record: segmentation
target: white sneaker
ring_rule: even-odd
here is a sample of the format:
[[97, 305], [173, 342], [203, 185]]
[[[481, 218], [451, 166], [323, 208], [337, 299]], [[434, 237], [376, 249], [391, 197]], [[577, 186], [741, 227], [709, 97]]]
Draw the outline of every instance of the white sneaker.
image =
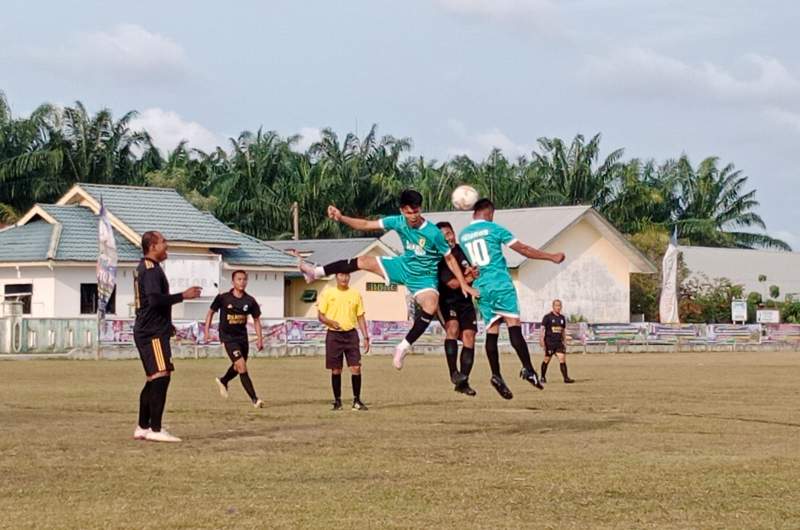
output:
[[410, 345], [405, 339], [400, 343], [396, 347], [395, 353], [393, 357], [393, 365], [397, 370], [401, 370], [403, 367], [404, 358], [410, 349]]
[[151, 429], [150, 428], [144, 429], [137, 425], [134, 431], [134, 432], [133, 436], [134, 440], [145, 440], [147, 436], [151, 431]]
[[224, 398], [228, 399], [228, 394], [227, 385], [223, 384], [220, 378], [215, 378], [215, 383], [216, 381], [219, 391], [220, 395]]
[[147, 434], [145, 439], [148, 441], [174, 443], [183, 441], [177, 437], [162, 429], [161, 431], [157, 432], [150, 430]]
[[298, 266], [300, 271], [301, 271], [307, 284], [313, 283], [317, 278], [315, 269], [317, 268], [311, 264], [306, 262], [300, 261]]
[[263, 408], [264, 404], [264, 403], [261, 399], [257, 399], [254, 403], [253, 401], [253, 406], [256, 408]]

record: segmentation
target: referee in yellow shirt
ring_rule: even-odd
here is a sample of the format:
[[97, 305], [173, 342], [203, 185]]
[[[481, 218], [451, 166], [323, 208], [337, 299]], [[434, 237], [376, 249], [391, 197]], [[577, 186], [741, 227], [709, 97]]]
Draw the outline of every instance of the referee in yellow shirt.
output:
[[368, 353], [370, 345], [366, 322], [363, 301], [359, 292], [349, 287], [350, 277], [349, 273], [336, 273], [336, 288], [327, 288], [322, 292], [318, 301], [318, 318], [328, 329], [326, 336], [326, 369], [331, 369], [331, 381], [334, 397], [333, 410], [341, 410], [341, 376], [344, 357], [350, 370], [354, 398], [352, 408], [354, 410], [366, 411], [367, 407], [361, 402], [360, 395], [362, 379], [361, 370], [361, 355], [359, 347], [359, 337], [355, 327], [360, 328], [364, 341], [364, 352]]

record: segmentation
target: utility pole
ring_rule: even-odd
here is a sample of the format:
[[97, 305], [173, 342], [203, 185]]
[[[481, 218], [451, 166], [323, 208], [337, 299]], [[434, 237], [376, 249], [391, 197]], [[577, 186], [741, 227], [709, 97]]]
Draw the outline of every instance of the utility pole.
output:
[[299, 238], [299, 205], [296, 201], [292, 203], [291, 209], [293, 220], [293, 239], [298, 242]]

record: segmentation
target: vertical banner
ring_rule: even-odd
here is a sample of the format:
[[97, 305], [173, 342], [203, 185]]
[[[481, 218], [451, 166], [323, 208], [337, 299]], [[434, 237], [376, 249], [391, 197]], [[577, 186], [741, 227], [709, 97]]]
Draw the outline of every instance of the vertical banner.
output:
[[662, 262], [662, 285], [659, 306], [660, 323], [665, 324], [674, 324], [679, 323], [678, 298], [677, 291], [677, 279], [678, 259], [679, 251], [677, 245], [677, 231], [675, 231], [672, 236]]
[[108, 213], [104, 206], [101, 197], [101, 207], [98, 220], [98, 234], [99, 252], [96, 270], [97, 278], [97, 296], [98, 318], [101, 320], [105, 317], [107, 306], [116, 284], [116, 276], [118, 260], [118, 255], [112, 227], [108, 218]]

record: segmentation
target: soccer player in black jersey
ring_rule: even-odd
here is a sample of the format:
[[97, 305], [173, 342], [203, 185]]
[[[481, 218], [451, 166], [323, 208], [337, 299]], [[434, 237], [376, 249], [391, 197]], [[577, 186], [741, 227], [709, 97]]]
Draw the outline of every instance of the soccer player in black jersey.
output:
[[[450, 376], [456, 391], [473, 397], [477, 393], [469, 386], [469, 378], [474, 362], [475, 337], [477, 330], [477, 316], [472, 296], [464, 296], [457, 279], [443, 259], [438, 266], [439, 314], [446, 333], [444, 348]], [[470, 264], [468, 259], [456, 241], [456, 235], [450, 222], [442, 221], [437, 224], [451, 248], [451, 254], [456, 258], [465, 280], [470, 284], [475, 275], [475, 270]], [[462, 342], [459, 371], [458, 364], [458, 341], [459, 337]]]
[[207, 314], [205, 324], [205, 336], [208, 343], [209, 331], [215, 312], [220, 312], [219, 336], [225, 350], [232, 364], [223, 376], [215, 379], [221, 395], [228, 398], [228, 383], [238, 375], [243, 387], [256, 408], [262, 408], [263, 402], [257, 396], [248, 372], [246, 363], [249, 355], [249, 343], [247, 325], [248, 314], [253, 318], [256, 335], [256, 346], [259, 351], [263, 350], [263, 338], [260, 317], [261, 313], [259, 305], [255, 299], [245, 292], [248, 281], [247, 273], [242, 270], [237, 270], [232, 273], [232, 280], [233, 288], [225, 293], [218, 294], [213, 301]]
[[553, 354], [557, 355], [560, 363], [560, 369], [563, 377], [564, 383], [575, 383], [568, 375], [566, 360], [566, 349], [565, 345], [566, 335], [566, 319], [562, 313], [562, 302], [557, 299], [552, 302], [552, 311], [545, 316], [542, 321], [543, 331], [540, 336], [540, 344], [544, 352], [544, 357], [541, 366], [541, 382], [546, 383], [546, 374], [549, 363]]
[[179, 438], [162, 429], [162, 418], [169, 384], [174, 367], [171, 361], [170, 337], [174, 335], [175, 330], [172, 324], [171, 306], [185, 300], [197, 298], [201, 293], [201, 287], [191, 287], [182, 293], [170, 294], [168, 280], [159, 264], [168, 258], [168, 243], [159, 232], [150, 231], [143, 234], [141, 243], [144, 256], [140, 261], [134, 273], [134, 288], [136, 316], [134, 326], [134, 341], [139, 353], [146, 375], [146, 382], [140, 394], [139, 420], [134, 433], [134, 439], [164, 442], [181, 442]]

